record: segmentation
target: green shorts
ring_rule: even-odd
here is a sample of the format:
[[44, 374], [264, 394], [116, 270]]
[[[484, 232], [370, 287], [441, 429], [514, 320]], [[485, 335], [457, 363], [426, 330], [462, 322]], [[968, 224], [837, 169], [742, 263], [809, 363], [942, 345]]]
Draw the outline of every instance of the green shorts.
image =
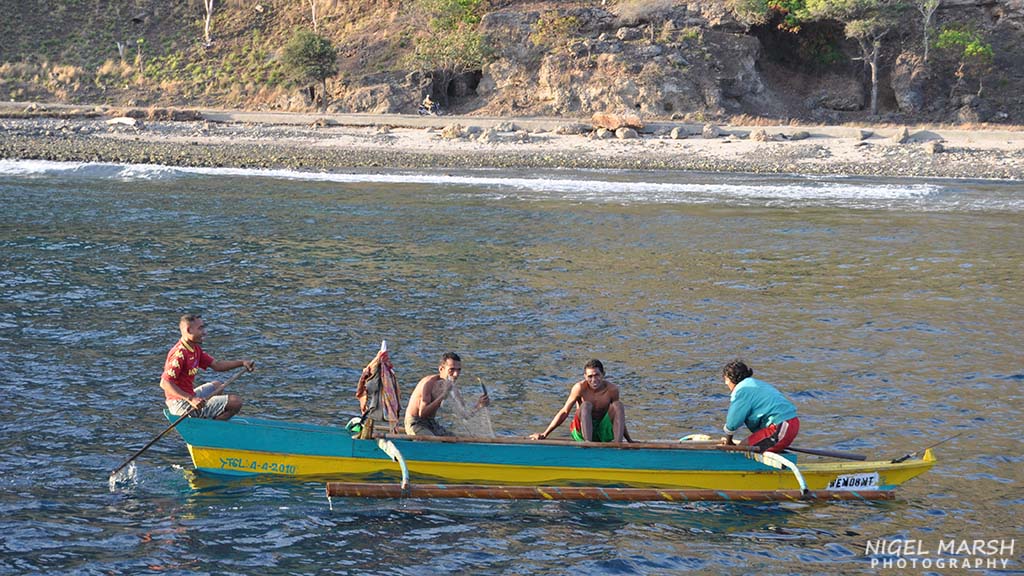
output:
[[[614, 429], [610, 413], [606, 413], [599, 421], [593, 421], [593, 441], [598, 442], [610, 442], [614, 441]], [[570, 431], [572, 438], [577, 441], [584, 441], [582, 430], [580, 424], [579, 412], [577, 411], [571, 424]]]

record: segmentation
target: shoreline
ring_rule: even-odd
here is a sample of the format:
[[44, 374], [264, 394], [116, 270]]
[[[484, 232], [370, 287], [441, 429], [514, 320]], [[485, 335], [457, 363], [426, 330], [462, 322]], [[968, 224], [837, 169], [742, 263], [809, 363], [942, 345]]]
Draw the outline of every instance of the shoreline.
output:
[[[722, 135], [705, 139], [697, 126], [677, 123], [652, 123], [635, 139], [598, 139], [590, 136], [590, 127], [572, 119], [500, 119], [465, 117], [430, 117], [222, 112], [191, 112], [185, 120], [146, 120], [144, 111], [116, 119], [101, 109], [42, 107], [39, 111], [14, 113], [25, 108], [6, 104], [0, 108], [0, 159], [331, 171], [350, 169], [605, 169], [969, 179], [1024, 180], [1024, 131], [925, 129], [912, 130], [898, 143], [896, 127], [872, 128], [797, 126], [718, 127]], [[769, 141], [756, 141], [750, 136], [762, 129]], [[461, 125], [463, 135], [453, 138], [451, 125]], [[672, 138], [670, 126], [685, 134], [682, 138]]]

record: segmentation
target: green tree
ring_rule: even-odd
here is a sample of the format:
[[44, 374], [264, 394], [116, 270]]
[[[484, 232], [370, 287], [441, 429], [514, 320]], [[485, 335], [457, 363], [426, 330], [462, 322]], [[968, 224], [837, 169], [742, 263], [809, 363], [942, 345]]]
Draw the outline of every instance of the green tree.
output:
[[484, 0], [416, 0], [416, 8], [429, 26], [418, 36], [409, 63], [417, 71], [427, 74], [441, 93], [440, 97], [444, 105], [448, 106], [448, 87], [456, 76], [471, 71], [480, 70], [490, 56], [490, 50], [483, 35], [479, 30], [479, 24], [484, 4]]
[[941, 4], [941, 0], [911, 0], [913, 5], [921, 14], [923, 21], [923, 61], [927, 65], [929, 54], [929, 48], [931, 21], [934, 13]]
[[485, 6], [484, 0], [417, 0], [418, 8], [422, 13], [426, 15], [429, 26], [432, 30], [453, 30], [463, 24], [475, 25], [479, 23]]
[[725, 5], [733, 14], [740, 21], [748, 26], [763, 25], [769, 21], [771, 10], [768, 5], [766, 0], [725, 0]]
[[[288, 79], [296, 84], [303, 85], [314, 83], [321, 83], [321, 109], [326, 111], [328, 100], [326, 79], [337, 74], [337, 54], [329, 39], [307, 30], [298, 30], [284, 48], [283, 63]], [[315, 101], [315, 88], [313, 94]]]
[[805, 0], [765, 0], [769, 9], [781, 16], [781, 21], [778, 28], [796, 33], [800, 31], [802, 23], [808, 18]]
[[879, 60], [883, 38], [899, 24], [898, 16], [904, 5], [902, 0], [806, 0], [805, 7], [796, 14], [797, 18], [803, 20], [834, 20], [844, 24], [846, 36], [857, 41], [861, 51], [862, 59], [869, 67], [871, 82], [870, 114], [877, 114]]
[[798, 33], [805, 20], [808, 16], [806, 12], [806, 0], [725, 0], [725, 6], [742, 22], [748, 25], [763, 25], [778, 17], [778, 28], [793, 33]]
[[964, 27], [948, 27], [941, 31], [935, 43], [936, 48], [952, 55], [958, 64], [954, 74], [956, 81], [950, 93], [950, 99], [954, 97], [968, 74], [972, 74], [978, 76], [978, 86], [977, 95], [981, 97], [983, 90], [983, 75], [988, 72], [994, 59], [994, 51], [990, 44], [986, 43], [978, 32]]

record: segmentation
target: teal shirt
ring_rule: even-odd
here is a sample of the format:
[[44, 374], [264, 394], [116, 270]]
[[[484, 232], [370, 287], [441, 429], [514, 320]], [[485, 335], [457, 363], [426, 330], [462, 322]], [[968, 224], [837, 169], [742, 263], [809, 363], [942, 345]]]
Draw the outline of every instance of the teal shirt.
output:
[[768, 383], [750, 377], [743, 380], [734, 387], [730, 397], [731, 401], [724, 429], [727, 434], [737, 431], [744, 423], [752, 433], [765, 428], [771, 424], [779, 424], [797, 416], [796, 407], [776, 389]]

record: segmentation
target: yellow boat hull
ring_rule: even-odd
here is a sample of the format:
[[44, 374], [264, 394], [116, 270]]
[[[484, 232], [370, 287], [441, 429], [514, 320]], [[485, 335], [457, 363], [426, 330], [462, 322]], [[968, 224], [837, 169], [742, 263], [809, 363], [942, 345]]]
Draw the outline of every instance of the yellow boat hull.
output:
[[[596, 485], [690, 489], [767, 491], [796, 490], [800, 487], [794, 474], [787, 470], [768, 469], [760, 471], [696, 470], [658, 470], [607, 468], [587, 468], [583, 478], [579, 467], [567, 466], [541, 466], [423, 461], [407, 461], [410, 478], [415, 482], [433, 478], [454, 483], [517, 485]], [[196, 469], [227, 474], [259, 474], [320, 477], [363, 477], [381, 475], [393, 477], [398, 474], [398, 466], [389, 460], [374, 458], [321, 456], [190, 446], [189, 450]], [[911, 460], [897, 464], [886, 461], [808, 463], [798, 466], [809, 490], [891, 489], [929, 470], [937, 461], [929, 449], [920, 460]]]

